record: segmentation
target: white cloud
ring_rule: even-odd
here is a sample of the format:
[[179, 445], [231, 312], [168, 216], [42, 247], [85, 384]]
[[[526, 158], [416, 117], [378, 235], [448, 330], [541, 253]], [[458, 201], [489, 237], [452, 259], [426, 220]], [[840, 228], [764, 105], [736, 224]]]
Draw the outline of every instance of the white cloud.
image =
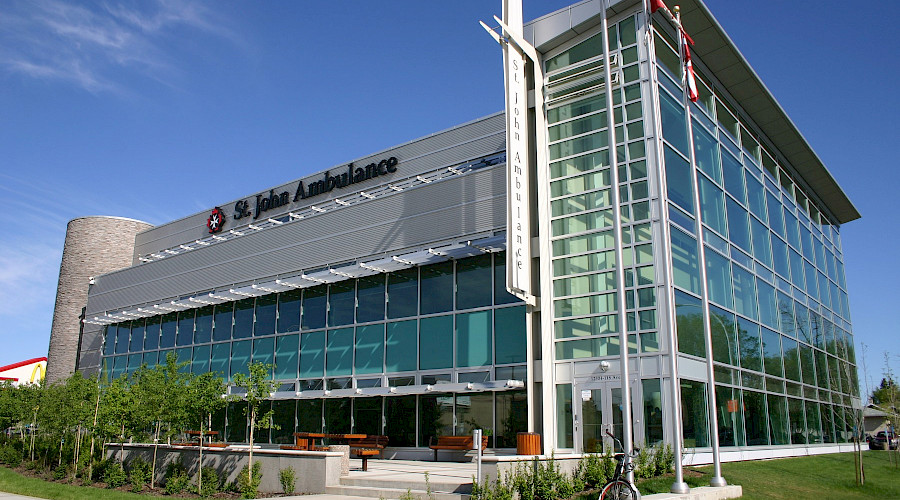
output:
[[234, 36], [217, 17], [217, 13], [199, 2], [158, 0], [154, 2], [91, 4], [87, 7], [67, 4], [57, 0], [38, 0], [25, 2], [0, 2], [0, 65], [6, 72], [38, 80], [69, 82], [93, 93], [106, 92], [128, 92], [123, 83], [132, 74], [163, 82], [180, 71], [169, 48], [179, 45], [171, 43], [172, 36], [184, 36], [186, 30], [233, 40]]

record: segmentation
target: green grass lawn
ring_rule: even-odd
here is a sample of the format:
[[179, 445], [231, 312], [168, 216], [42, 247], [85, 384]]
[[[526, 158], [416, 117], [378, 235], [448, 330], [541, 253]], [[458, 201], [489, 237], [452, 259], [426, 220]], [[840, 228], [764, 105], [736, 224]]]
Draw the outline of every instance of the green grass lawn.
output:
[[121, 491], [71, 485], [45, 481], [41, 479], [23, 476], [5, 467], [0, 466], [0, 491], [48, 499], [63, 500], [114, 500], [127, 499], [132, 500], [144, 498], [159, 498], [156, 496], [135, 494]]
[[[865, 486], [856, 486], [855, 479], [853, 453], [844, 453], [792, 458], [728, 463], [722, 464], [722, 473], [728, 483], [742, 485], [744, 500], [776, 500], [886, 499], [900, 499], [900, 468], [892, 464], [886, 451], [864, 451], [863, 456], [866, 478]], [[685, 480], [691, 487], [709, 484], [712, 466], [686, 469]], [[668, 492], [672, 482], [672, 477], [639, 482], [642, 494]]]

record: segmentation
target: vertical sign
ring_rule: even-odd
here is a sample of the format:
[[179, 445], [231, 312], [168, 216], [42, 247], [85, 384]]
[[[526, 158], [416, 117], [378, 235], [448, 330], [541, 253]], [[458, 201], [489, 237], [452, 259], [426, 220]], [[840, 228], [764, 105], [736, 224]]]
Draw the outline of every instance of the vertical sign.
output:
[[[506, 100], [507, 158], [507, 290], [529, 303], [533, 303], [531, 288], [531, 253], [529, 163], [528, 89], [525, 70], [526, 66], [525, 56], [514, 44], [504, 43], [504, 68]], [[521, 38], [523, 32], [523, 24], [521, 0], [503, 0], [503, 22], [512, 33], [506, 34]]]

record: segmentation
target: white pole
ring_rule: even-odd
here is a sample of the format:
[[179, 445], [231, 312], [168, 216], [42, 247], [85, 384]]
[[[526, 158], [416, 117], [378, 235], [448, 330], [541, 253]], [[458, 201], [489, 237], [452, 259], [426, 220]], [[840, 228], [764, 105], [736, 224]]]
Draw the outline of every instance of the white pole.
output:
[[[671, 411], [669, 420], [671, 425], [671, 437], [673, 450], [675, 479], [669, 491], [678, 494], [687, 494], [690, 490], [683, 478], [683, 457], [681, 415], [680, 385], [677, 368], [677, 317], [674, 298], [672, 259], [668, 207], [664, 194], [667, 192], [662, 146], [662, 128], [659, 114], [660, 106], [655, 68], [651, 68], [650, 76], [654, 133], [657, 138], [656, 161], [660, 195], [660, 213], [663, 220], [661, 227], [661, 238], [663, 249], [663, 266], [667, 284], [663, 289], [666, 295], [666, 316], [668, 327], [668, 368], [670, 375]], [[655, 52], [650, 11], [645, 4], [648, 47], [648, 54], [651, 58]]]
[[[604, 70], [608, 135], [608, 145], [611, 185], [610, 189], [612, 205], [615, 246], [617, 301], [617, 316], [620, 344], [620, 352], [623, 430], [622, 435], [623, 453], [630, 453], [632, 449], [632, 420], [629, 366], [625, 279], [621, 231], [622, 227], [620, 204], [619, 182], [616, 141], [614, 103], [610, 58], [608, 22], [607, 18], [608, 0], [604, 0], [601, 21], [603, 44]], [[627, 474], [629, 481], [633, 481], [633, 472], [629, 471]]]
[[[683, 29], [677, 27], [680, 59], [682, 64], [683, 84], [683, 92], [682, 103], [684, 107], [689, 150], [688, 155], [691, 167], [690, 171], [693, 194], [693, 205], [698, 228], [697, 235], [703, 322], [707, 375], [708, 412], [709, 435], [712, 448], [714, 467], [714, 475], [710, 481], [710, 485], [716, 487], [726, 486], [727, 483], [721, 474], [721, 469], [718, 434], [718, 419], [716, 405], [709, 299], [705, 250], [702, 235], [702, 222], [699, 186], [695, 172], [694, 148], [688, 87], [688, 75], [685, 60], [686, 55], [684, 49], [685, 41]], [[678, 26], [681, 27], [680, 10], [679, 6], [674, 6], [675, 14]]]

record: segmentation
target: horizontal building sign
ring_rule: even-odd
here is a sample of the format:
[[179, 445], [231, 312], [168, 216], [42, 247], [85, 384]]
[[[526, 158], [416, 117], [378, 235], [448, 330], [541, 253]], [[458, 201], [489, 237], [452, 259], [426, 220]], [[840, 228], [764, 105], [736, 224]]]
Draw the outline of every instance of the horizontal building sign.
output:
[[334, 174], [327, 170], [321, 179], [305, 183], [300, 180], [292, 195], [290, 191], [276, 192], [272, 189], [267, 193], [256, 194], [255, 199], [241, 200], [235, 203], [233, 219], [237, 220], [251, 217], [255, 220], [267, 211], [306, 199], [330, 192], [336, 188], [341, 189], [366, 180], [396, 172], [399, 161], [396, 157], [391, 157], [376, 163], [371, 163], [363, 167], [355, 167], [352, 162], [347, 166], [346, 171]]

